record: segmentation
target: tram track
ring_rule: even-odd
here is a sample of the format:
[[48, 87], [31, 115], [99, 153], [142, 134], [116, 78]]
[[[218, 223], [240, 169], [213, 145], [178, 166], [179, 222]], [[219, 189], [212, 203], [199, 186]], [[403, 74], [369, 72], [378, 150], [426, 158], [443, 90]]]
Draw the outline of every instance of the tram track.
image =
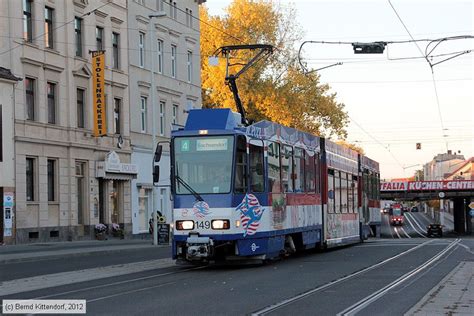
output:
[[364, 274], [373, 270], [381, 267], [401, 257], [419, 249], [433, 242], [433, 239], [425, 242], [407, 250], [363, 269], [327, 283], [314, 288], [310, 290], [304, 292], [292, 297], [279, 302], [268, 306], [262, 309], [255, 311], [251, 313], [252, 316], [265, 315], [297, 302], [310, 296], [346, 281]]
[[457, 239], [452, 242], [444, 249], [414, 269], [400, 277], [394, 281], [379, 290], [374, 292], [355, 303], [341, 312], [336, 315], [339, 316], [345, 316], [354, 315], [377, 300], [391, 290], [398, 286], [402, 284], [406, 281], [420, 273], [442, 258], [442, 257], [460, 243], [460, 239]]
[[[202, 266], [187, 268], [185, 269], [174, 266], [167, 267], [162, 267], [159, 269], [170, 268], [175, 268], [174, 270], [166, 272], [144, 276], [135, 278], [118, 281], [108, 282], [102, 283], [99, 285], [88, 286], [66, 291], [61, 291], [56, 293], [34, 297], [28, 299], [36, 300], [43, 299], [48, 299], [56, 297], [79, 293], [84, 292], [88, 292], [103, 289], [109, 288], [115, 286], [122, 286], [136, 282], [139, 282], [162, 277], [179, 274], [187, 272], [201, 269], [206, 268], [206, 266]], [[144, 290], [161, 287], [167, 285], [169, 285], [174, 282], [166, 282], [157, 285], [140, 288], [131, 291], [118, 293], [117, 295], [107, 296], [102, 297], [104, 298], [95, 298], [91, 301], [113, 297], [130, 293], [138, 292]], [[57, 286], [46, 287], [46, 289], [50, 288], [51, 289], [59, 288], [63, 285], [59, 285]], [[22, 292], [15, 293], [27, 293], [31, 291], [24, 291]], [[6, 295], [16, 294], [12, 293], [11, 293]], [[41, 288], [36, 290], [42, 290]]]

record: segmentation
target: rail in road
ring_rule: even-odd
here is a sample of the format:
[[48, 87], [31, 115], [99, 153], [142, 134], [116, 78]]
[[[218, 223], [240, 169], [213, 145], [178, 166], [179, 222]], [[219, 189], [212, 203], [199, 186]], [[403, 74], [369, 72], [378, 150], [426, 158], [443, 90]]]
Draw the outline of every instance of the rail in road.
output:
[[381, 236], [383, 238], [428, 238], [426, 226], [432, 222], [432, 221], [426, 214], [422, 213], [418, 213], [405, 212], [404, 215], [405, 221], [403, 225], [399, 226], [393, 226], [389, 224], [389, 215], [382, 215], [382, 219]]
[[[390, 304], [403, 310], [390, 310], [394, 314], [401, 314], [412, 306], [439, 281], [448, 271], [437, 271], [455, 266], [460, 253], [472, 256], [472, 246], [461, 245], [459, 240], [413, 238], [409, 239], [374, 240], [362, 244], [321, 253], [307, 253], [263, 266], [199, 267], [181, 268], [166, 259], [157, 260], [156, 269], [141, 271], [136, 267], [133, 273], [111, 276], [111, 271], [105, 279], [98, 276], [93, 280], [86, 281], [78, 276], [77, 271], [71, 271], [64, 278], [73, 276], [71, 284], [60, 284], [50, 283], [54, 278], [50, 275], [34, 277], [43, 279], [43, 289], [25, 287], [0, 295], [4, 299], [87, 299], [87, 313], [92, 315], [139, 314], [187, 315], [192, 314], [219, 315], [268, 314], [285, 315], [292, 314], [296, 310], [306, 313], [350, 315], [375, 308], [388, 299]], [[403, 297], [403, 302], [414, 300], [407, 306], [397, 303], [396, 297]], [[17, 285], [23, 283], [29, 280], [16, 280]], [[420, 289], [420, 293], [412, 294], [413, 289]], [[7, 289], [13, 289], [13, 284], [8, 283]], [[79, 271], [85, 275], [91, 271]], [[396, 293], [403, 290], [403, 296]], [[432, 272], [435, 277], [427, 277]], [[104, 266], [104, 271], [111, 270]]]

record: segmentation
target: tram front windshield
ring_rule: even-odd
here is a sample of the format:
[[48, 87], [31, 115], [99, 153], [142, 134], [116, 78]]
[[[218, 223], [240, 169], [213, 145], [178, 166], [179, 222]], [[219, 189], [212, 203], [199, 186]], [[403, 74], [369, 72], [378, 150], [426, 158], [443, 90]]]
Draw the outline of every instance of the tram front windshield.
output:
[[176, 194], [192, 194], [183, 183], [187, 184], [191, 189], [200, 194], [230, 193], [231, 188], [233, 148], [234, 136], [197, 136], [195, 137], [177, 137], [174, 142], [175, 162], [174, 170], [175, 176], [175, 189]]
[[392, 214], [394, 216], [402, 216], [402, 210], [400, 209], [393, 209]]

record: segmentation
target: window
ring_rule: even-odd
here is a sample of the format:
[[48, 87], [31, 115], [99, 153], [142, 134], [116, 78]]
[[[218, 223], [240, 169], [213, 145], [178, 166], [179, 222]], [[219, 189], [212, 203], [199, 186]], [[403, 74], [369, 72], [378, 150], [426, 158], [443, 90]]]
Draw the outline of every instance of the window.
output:
[[54, 15], [53, 17], [54, 9], [47, 7], [45, 7], [45, 36], [44, 34], [45, 40], [45, 47], [49, 48], [53, 48], [54, 46], [54, 38], [53, 34], [54, 28], [53, 21]]
[[145, 47], [145, 34], [141, 32], [139, 34], [139, 66], [143, 68], [144, 67], [145, 59], [145, 51], [144, 53]]
[[56, 201], [55, 189], [56, 185], [56, 160], [48, 159], [47, 162], [47, 179], [48, 197], [48, 201]]
[[190, 27], [191, 29], [193, 26], [193, 19], [192, 10], [187, 8], [186, 8], [186, 26]]
[[304, 151], [300, 148], [295, 148], [294, 155], [294, 170], [293, 174], [294, 182], [294, 191], [297, 192], [303, 192], [304, 190]]
[[328, 212], [333, 213], [335, 212], [335, 200], [334, 181], [334, 170], [328, 170]]
[[173, 124], [177, 124], [178, 122], [178, 110], [179, 106], [176, 104], [174, 104], [173, 107], [173, 111], [172, 122]]
[[47, 91], [48, 111], [48, 123], [51, 124], [56, 124], [56, 85], [57, 84], [48, 82], [47, 85]]
[[164, 101], [160, 101], [160, 135], [163, 136], [164, 136], [165, 132], [165, 103]]
[[334, 171], [334, 198], [335, 208], [335, 212], [341, 212], [340, 204], [341, 204], [340, 184], [340, 172], [338, 171]]
[[80, 128], [85, 128], [85, 109], [84, 102], [85, 90], [77, 88], [77, 127]]
[[235, 170], [235, 178], [234, 191], [238, 193], [245, 193], [247, 190], [247, 165], [246, 144], [246, 140], [245, 136], [238, 136], [237, 141], [236, 152], [235, 163], [236, 161]]
[[32, 0], [23, 0], [23, 36], [24, 40], [28, 42], [32, 42]]
[[142, 133], [146, 133], [147, 129], [146, 122], [147, 102], [147, 98], [145, 97], [141, 97], [141, 131]]
[[158, 72], [161, 74], [163, 71], [163, 42], [162, 40], [158, 40], [157, 43], [158, 62]]
[[86, 201], [85, 200], [87, 191], [86, 190], [86, 176], [85, 172], [86, 168], [86, 162], [76, 162], [76, 186], [77, 192], [76, 196], [77, 200], [76, 199], [77, 205], [77, 216], [78, 224], [80, 225], [84, 224], [84, 217]]
[[81, 57], [83, 56], [82, 41], [82, 19], [76, 17], [74, 21], [75, 35], [75, 42], [76, 52], [76, 56]]
[[96, 27], [96, 44], [97, 50], [103, 50], [103, 28], [101, 27]]
[[164, 10], [164, 6], [163, 1], [165, 0], [157, 0], [157, 11], [162, 11]]
[[280, 183], [281, 185], [280, 176], [280, 147], [278, 143], [271, 142], [268, 146], [268, 188], [269, 192], [276, 193], [281, 193]]
[[177, 69], [176, 68], [176, 58], [177, 48], [175, 45], [171, 45], [171, 76], [174, 78], [176, 78]]
[[346, 213], [348, 212], [348, 188], [349, 190], [347, 179], [347, 173], [343, 172], [341, 172], [341, 212]]
[[119, 69], [120, 65], [120, 61], [119, 60], [120, 56], [119, 51], [120, 38], [120, 34], [113, 32], [112, 35], [112, 48], [113, 52], [112, 56], [113, 60], [113, 68], [115, 69]]
[[305, 192], [315, 192], [315, 155], [311, 156], [310, 155], [306, 153], [305, 156]]
[[120, 129], [121, 121], [121, 99], [118, 98], [114, 98], [114, 133], [116, 134], [120, 134], [121, 132], [121, 127]]
[[29, 201], [35, 201], [35, 158], [31, 158], [29, 157], [27, 158], [26, 159], [26, 200]]
[[250, 186], [252, 192], [264, 192], [264, 163], [263, 165], [264, 157], [264, 149], [263, 143], [259, 145], [261, 146], [250, 144], [249, 148], [250, 166]]
[[25, 82], [26, 102], [26, 119], [29, 120], [34, 120], [35, 118], [35, 80], [30, 78], [25, 78]]
[[284, 192], [292, 192], [294, 191], [293, 180], [293, 148], [290, 146], [284, 146], [280, 149], [282, 149], [281, 156], [281, 173], [282, 181]]
[[170, 0], [169, 3], [170, 13], [170, 17], [176, 20], [177, 18], [177, 6], [176, 2], [173, 2], [173, 0]]
[[315, 155], [315, 185], [316, 193], [321, 193], [321, 171], [320, 166], [321, 166], [320, 162], [320, 158], [319, 153]]
[[187, 72], [188, 82], [192, 82], [192, 78], [193, 74], [192, 70], [193, 66], [192, 62], [193, 56], [192, 52], [190, 51], [188, 51], [187, 54]]

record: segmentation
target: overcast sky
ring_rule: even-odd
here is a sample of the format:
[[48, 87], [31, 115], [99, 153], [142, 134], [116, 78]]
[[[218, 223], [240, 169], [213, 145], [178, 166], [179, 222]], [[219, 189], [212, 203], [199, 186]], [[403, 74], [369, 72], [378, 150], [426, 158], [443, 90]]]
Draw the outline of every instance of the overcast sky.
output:
[[[332, 91], [337, 93], [339, 102], [343, 102], [351, 119], [348, 140], [361, 146], [370, 157], [380, 162], [382, 178], [394, 178], [412, 176], [415, 170], [438, 154], [448, 150], [459, 151], [467, 158], [474, 156], [474, 53], [467, 54], [434, 66], [434, 79], [427, 61], [423, 59], [393, 60], [399, 58], [423, 56], [427, 42], [419, 42], [418, 47], [413, 43], [388, 45], [383, 55], [353, 55], [352, 45], [308, 44], [304, 45], [304, 57], [309, 68], [316, 69], [339, 62], [344, 65], [331, 67], [320, 71], [322, 82], [330, 84]], [[304, 31], [304, 40], [353, 42], [396, 41], [411, 40], [410, 36], [390, 4], [388, 0], [357, 1], [353, 0], [299, 0], [291, 1], [281, 0], [281, 6], [295, 6], [298, 13], [298, 21]], [[435, 39], [448, 36], [474, 35], [473, 2], [452, 0], [390, 0], [393, 6], [414, 39]], [[432, 54], [436, 55], [474, 49], [474, 39], [465, 39], [445, 42], [439, 45]], [[224, 0], [210, 0], [205, 3], [212, 15], [224, 14], [223, 9], [232, 1]], [[422, 149], [416, 150], [417, 142], [421, 143]], [[433, 62], [440, 61], [442, 57], [437, 57]]]

